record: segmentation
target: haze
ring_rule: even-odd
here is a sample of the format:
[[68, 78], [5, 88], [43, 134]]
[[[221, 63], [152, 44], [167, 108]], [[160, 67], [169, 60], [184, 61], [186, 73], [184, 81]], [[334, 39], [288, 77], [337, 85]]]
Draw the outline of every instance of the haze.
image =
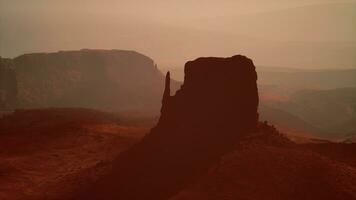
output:
[[235, 0], [214, 1], [210, 0], [189, 1], [185, 0], [176, 1], [158, 0], [149, 1], [129, 0], [80, 0], [75, 2], [67, 0], [54, 0], [50, 1], [40, 0], [27, 1], [21, 0], [0, 0], [0, 57], [15, 57], [24, 53], [41, 52], [51, 52], [61, 50], [72, 50], [85, 48], [96, 49], [121, 49], [134, 50], [145, 54], [153, 58], [161, 68], [169, 68], [182, 67], [185, 61], [202, 56], [230, 56], [236, 54], [244, 54], [254, 59], [255, 63], [259, 65], [299, 68], [356, 68], [356, 26], [354, 22], [356, 18], [356, 0], [333, 1], [329, 0], [295, 0], [285, 1], [281, 0], [269, 1], [255, 0], [251, 1]]

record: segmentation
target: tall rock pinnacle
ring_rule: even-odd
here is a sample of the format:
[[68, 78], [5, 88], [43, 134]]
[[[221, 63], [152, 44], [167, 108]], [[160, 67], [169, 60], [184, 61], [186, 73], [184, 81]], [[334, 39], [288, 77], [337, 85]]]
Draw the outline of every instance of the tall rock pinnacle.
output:
[[161, 115], [167, 111], [165, 111], [167, 107], [167, 106], [170, 96], [170, 72], [168, 71], [166, 75], [165, 83], [165, 87], [162, 100]]

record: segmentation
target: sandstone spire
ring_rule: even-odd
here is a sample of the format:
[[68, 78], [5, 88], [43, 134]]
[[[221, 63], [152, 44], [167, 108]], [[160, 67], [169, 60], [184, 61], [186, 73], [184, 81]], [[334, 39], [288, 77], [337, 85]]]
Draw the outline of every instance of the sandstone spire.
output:
[[161, 115], [161, 119], [164, 112], [165, 114], [166, 112], [167, 106], [170, 96], [170, 72], [168, 71], [166, 75], [165, 83], [165, 87], [162, 100]]
[[170, 72], [168, 71], [166, 75], [165, 84], [165, 88], [163, 96], [163, 101], [166, 101], [170, 96]]

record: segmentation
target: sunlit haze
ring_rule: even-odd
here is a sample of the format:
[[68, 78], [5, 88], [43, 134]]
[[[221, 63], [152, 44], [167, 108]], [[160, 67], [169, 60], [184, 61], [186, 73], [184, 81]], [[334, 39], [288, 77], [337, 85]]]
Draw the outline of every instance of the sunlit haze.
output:
[[0, 200], [208, 200], [236, 199], [259, 200], [356, 200], [356, 0], [0, 0]]
[[135, 0], [81, 0], [77, 1], [61, 0], [48, 1], [44, 0], [0, 0], [0, 57], [15, 57], [24, 53], [43, 52], [51, 52], [61, 50], [76, 50], [85, 48], [96, 49], [116, 49], [133, 50], [144, 54], [154, 59], [160, 68], [169, 68], [182, 67], [186, 61], [201, 56], [230, 56], [236, 54], [243, 54], [254, 59], [257, 65], [297, 68], [356, 68], [356, 0], [268, 0], [225, 0], [221, 1], [205, 0], [192, 1], [184, 0], [155, 0], [151, 1]]

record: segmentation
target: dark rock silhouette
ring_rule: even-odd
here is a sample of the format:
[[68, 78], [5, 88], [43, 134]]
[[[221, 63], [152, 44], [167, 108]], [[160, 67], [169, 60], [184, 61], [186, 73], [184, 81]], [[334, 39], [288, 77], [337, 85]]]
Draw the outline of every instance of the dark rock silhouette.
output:
[[[189, 126], [206, 128], [206, 122], [214, 121], [214, 126], [220, 129], [225, 127], [228, 130], [234, 130], [238, 128], [245, 131], [252, 131], [256, 126], [258, 119], [257, 109], [258, 105], [258, 94], [256, 82], [257, 76], [252, 61], [246, 57], [240, 56], [235, 56], [230, 58], [200, 58], [194, 61], [188, 62], [185, 67], [185, 76], [184, 83], [179, 91], [178, 90], [175, 96], [170, 97], [169, 92], [169, 75], [167, 73], [165, 94], [163, 100], [161, 121], [165, 121], [166, 124], [176, 125], [178, 122], [184, 124], [185, 127]], [[227, 125], [235, 127], [231, 129]], [[159, 122], [158, 127], [163, 124]]]
[[13, 68], [13, 64], [11, 60], [9, 59], [5, 59], [0, 57], [0, 111], [3, 110], [12, 110], [16, 107], [17, 97], [17, 85], [16, 76]]
[[77, 199], [117, 199], [134, 200], [139, 199], [154, 200], [167, 199], [208, 170], [212, 163], [216, 162], [225, 153], [231, 150], [238, 141], [249, 133], [256, 131], [258, 120], [258, 94], [256, 82], [257, 78], [253, 62], [246, 57], [238, 55], [228, 58], [201, 58], [187, 63], [185, 67], [185, 78], [184, 83], [174, 96], [170, 96], [170, 73], [166, 74], [166, 83], [162, 103], [161, 116], [159, 122], [141, 142], [129, 150], [121, 154], [115, 162], [112, 173], [101, 180]]

